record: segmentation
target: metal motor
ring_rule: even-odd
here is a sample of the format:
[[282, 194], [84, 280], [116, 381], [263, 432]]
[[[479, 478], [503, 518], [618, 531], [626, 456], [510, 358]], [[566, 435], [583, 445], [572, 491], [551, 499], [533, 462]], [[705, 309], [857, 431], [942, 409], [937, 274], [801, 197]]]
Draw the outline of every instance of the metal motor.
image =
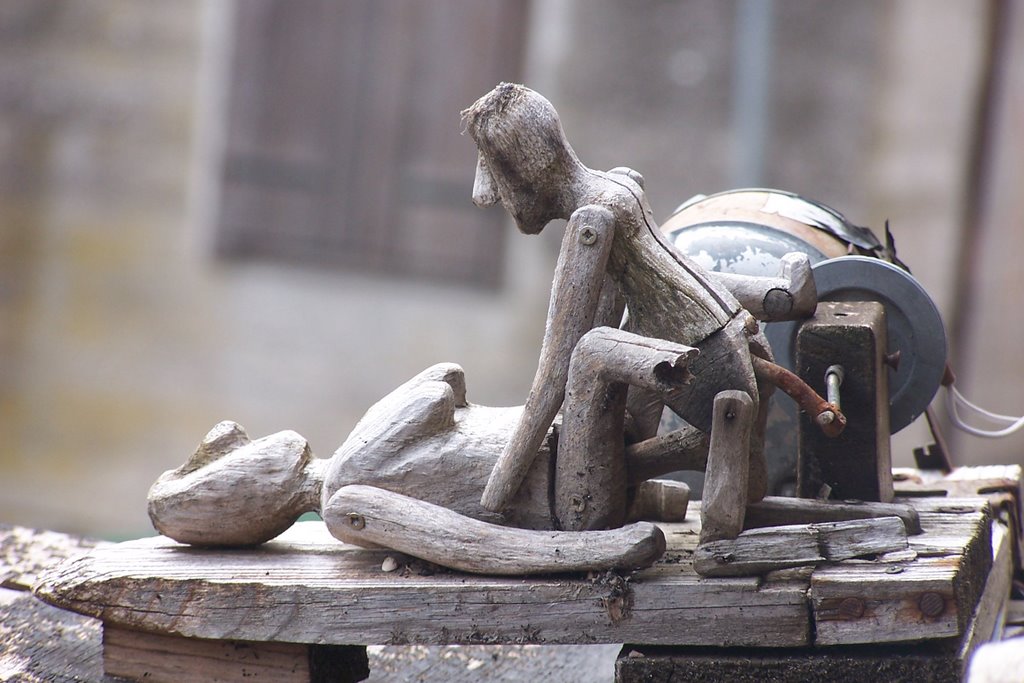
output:
[[[710, 271], [763, 276], [776, 276], [782, 255], [796, 251], [809, 255], [820, 301], [876, 301], [883, 305], [887, 323], [888, 353], [889, 430], [896, 434], [924, 412], [940, 387], [947, 359], [945, 330], [938, 309], [923, 288], [896, 257], [891, 237], [887, 234], [884, 244], [871, 230], [855, 225], [831, 208], [790, 193], [767, 189], [741, 189], [688, 199], [661, 227], [676, 247]], [[770, 490], [777, 495], [795, 492], [798, 420], [796, 407], [784, 397], [772, 397], [766, 441]], [[794, 370], [795, 343], [800, 322], [769, 323], [764, 328], [778, 363]], [[665, 418], [670, 429], [675, 415]]]

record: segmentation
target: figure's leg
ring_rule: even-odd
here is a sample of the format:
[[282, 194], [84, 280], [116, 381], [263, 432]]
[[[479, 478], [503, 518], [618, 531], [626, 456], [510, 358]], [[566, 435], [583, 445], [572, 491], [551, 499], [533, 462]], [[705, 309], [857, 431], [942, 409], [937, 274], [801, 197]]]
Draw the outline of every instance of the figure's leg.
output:
[[[757, 397], [757, 414], [751, 431], [750, 442], [750, 472], [748, 482], [748, 502], [756, 502], [762, 500], [768, 492], [768, 471], [765, 450], [765, 441], [770, 399], [775, 387], [762, 378], [755, 376]], [[767, 341], [760, 333], [751, 338], [749, 348], [752, 355], [771, 361], [773, 357]]]
[[556, 459], [554, 510], [560, 528], [574, 531], [621, 526], [626, 514], [628, 480], [625, 461], [623, 428], [627, 384], [662, 393], [668, 393], [684, 385], [690, 377], [687, 365], [697, 352], [690, 347], [645, 337], [613, 328], [601, 327], [590, 331], [577, 344], [572, 355]]
[[749, 395], [742, 391], [728, 390], [719, 393], [714, 400], [710, 447], [701, 508], [702, 527], [700, 537], [701, 544], [711, 541], [736, 538], [742, 530], [746, 508], [749, 472], [749, 444], [751, 428], [754, 424], [756, 405]]

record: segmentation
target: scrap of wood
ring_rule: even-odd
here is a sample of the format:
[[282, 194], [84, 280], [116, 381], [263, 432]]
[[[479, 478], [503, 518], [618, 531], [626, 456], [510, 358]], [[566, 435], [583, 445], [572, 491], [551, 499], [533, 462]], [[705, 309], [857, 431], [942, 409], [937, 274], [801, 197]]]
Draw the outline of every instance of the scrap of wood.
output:
[[652, 523], [640, 522], [609, 530], [578, 532], [528, 530], [498, 526], [460, 515], [448, 509], [375, 487], [352, 485], [337, 490], [321, 513], [332, 535], [345, 542], [390, 548], [447, 567], [478, 574], [517, 575], [616, 569], [634, 569], [650, 566], [665, 550], [665, 538], [660, 529]]
[[897, 517], [882, 518], [755, 529], [743, 532], [735, 539], [703, 543], [695, 550], [694, 567], [699, 574], [711, 577], [762, 575], [769, 571], [804, 565], [818, 564], [902, 550], [907, 547], [907, 536], [902, 520]]
[[681, 522], [685, 520], [690, 498], [690, 488], [685, 482], [670, 480], [663, 480], [651, 479], [642, 482], [636, 486], [627, 516], [628, 521], [646, 520], [662, 522]]
[[907, 534], [916, 535], [922, 532], [919, 515], [915, 508], [905, 503], [884, 503], [860, 501], [840, 501], [767, 496], [760, 501], [748, 504], [744, 525], [746, 529], [804, 523], [811, 523], [896, 516], [903, 520]]
[[[753, 400], [743, 391], [723, 391], [714, 398], [713, 420], [701, 510], [701, 543], [734, 538], [742, 531], [748, 493], [750, 432], [755, 412]], [[704, 573], [699, 567], [697, 572]]]
[[688, 425], [680, 429], [644, 440], [626, 447], [625, 453], [628, 481], [630, 485], [677, 471], [704, 471], [707, 465], [709, 441], [707, 434]]

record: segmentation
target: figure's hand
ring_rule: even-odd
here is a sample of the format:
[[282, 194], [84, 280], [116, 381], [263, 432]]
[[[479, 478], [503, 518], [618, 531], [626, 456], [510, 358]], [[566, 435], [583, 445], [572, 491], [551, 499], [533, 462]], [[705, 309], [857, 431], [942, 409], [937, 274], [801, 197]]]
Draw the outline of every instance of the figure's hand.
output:
[[759, 320], [769, 322], [800, 319], [812, 316], [817, 306], [817, 293], [808, 257], [805, 253], [789, 252], [780, 259], [780, 271], [778, 277], [764, 277], [718, 272], [710, 274], [725, 286], [746, 310]]

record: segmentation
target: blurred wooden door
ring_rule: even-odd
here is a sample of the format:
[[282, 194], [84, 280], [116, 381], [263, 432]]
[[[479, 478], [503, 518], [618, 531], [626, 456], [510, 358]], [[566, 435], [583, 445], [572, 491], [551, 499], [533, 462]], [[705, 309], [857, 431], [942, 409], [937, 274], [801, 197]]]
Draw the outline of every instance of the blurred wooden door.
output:
[[502, 212], [477, 210], [470, 202], [476, 151], [470, 139], [461, 135], [460, 111], [499, 82], [519, 77], [526, 15], [526, 0], [344, 0], [248, 0], [237, 3], [225, 156], [217, 245], [221, 255], [282, 258], [489, 286], [500, 282], [502, 257]]

